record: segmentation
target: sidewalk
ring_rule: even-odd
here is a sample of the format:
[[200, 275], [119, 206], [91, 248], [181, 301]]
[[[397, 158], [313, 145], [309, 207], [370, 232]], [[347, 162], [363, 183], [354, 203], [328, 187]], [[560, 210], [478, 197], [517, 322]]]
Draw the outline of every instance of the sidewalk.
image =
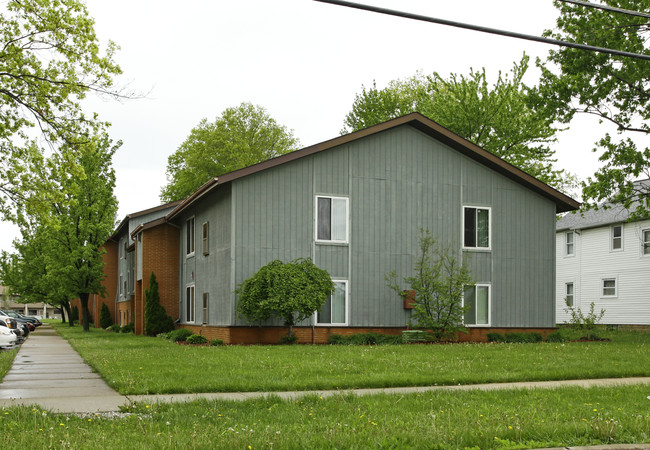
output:
[[[571, 386], [587, 387], [643, 384], [650, 385], [650, 377], [505, 383], [445, 386], [430, 386], [387, 388], [283, 392], [198, 393], [194, 394], [132, 395], [125, 396], [114, 391], [84, 362], [75, 350], [48, 325], [43, 325], [30, 335], [17, 354], [12, 368], [0, 383], [0, 408], [17, 405], [29, 405], [36, 404], [45, 409], [60, 413], [87, 413], [119, 411], [120, 406], [136, 402], [154, 403], [185, 402], [202, 399], [237, 401], [273, 396], [285, 399], [294, 399], [310, 395], [325, 397], [350, 394], [360, 395], [421, 393], [436, 390], [459, 390], [548, 389]], [[624, 447], [629, 448], [649, 448], [645, 447]]]

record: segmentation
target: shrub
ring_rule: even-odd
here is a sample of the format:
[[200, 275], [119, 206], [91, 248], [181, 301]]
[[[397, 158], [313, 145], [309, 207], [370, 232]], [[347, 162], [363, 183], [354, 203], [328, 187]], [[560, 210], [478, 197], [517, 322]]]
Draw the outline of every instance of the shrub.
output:
[[334, 345], [371, 345], [394, 344], [402, 343], [402, 337], [399, 335], [386, 335], [378, 333], [358, 333], [353, 335], [344, 336], [333, 334], [328, 337], [328, 343]]
[[78, 324], [79, 318], [79, 310], [77, 306], [72, 306], [70, 313], [70, 321], [73, 325], [76, 321]]
[[297, 343], [298, 339], [298, 337], [294, 334], [286, 334], [288, 335], [283, 335], [280, 337], [280, 341], [279, 343], [283, 345], [291, 345]]
[[524, 332], [514, 332], [510, 333], [505, 333], [505, 342], [512, 343], [533, 343], [542, 341], [542, 337], [540, 333], [532, 332], [528, 333]]
[[204, 344], [208, 342], [207, 338], [206, 337], [199, 334], [193, 334], [189, 336], [188, 336], [186, 340], [188, 344]]
[[500, 333], [493, 332], [491, 333], [487, 333], [487, 336], [488, 342], [506, 342], [506, 339], [504, 335]]
[[568, 306], [564, 310], [572, 316], [569, 321], [564, 323], [569, 324], [572, 328], [579, 329], [593, 330], [603, 317], [605, 313], [605, 309], [601, 309], [599, 313], [594, 313], [595, 306], [593, 302], [590, 305], [590, 310], [586, 314], [582, 312], [580, 308], [576, 308], [568, 305], [568, 300], [564, 299]]
[[132, 322], [122, 327], [121, 328], [120, 332], [123, 333], [133, 333], [134, 331], [134, 326], [135, 328], [134, 322]]
[[220, 346], [224, 345], [223, 340], [219, 339], [215, 339], [211, 341], [210, 342], [210, 346]]
[[401, 335], [403, 343], [416, 342], [426, 342], [427, 338], [426, 333], [422, 330], [404, 330]]
[[193, 334], [190, 330], [183, 328], [169, 332], [168, 335], [168, 339], [169, 339], [173, 342], [175, 342], [186, 341], [188, 337], [192, 335]]
[[327, 340], [328, 344], [333, 345], [341, 345], [346, 343], [345, 340], [344, 336], [343, 336], [339, 334], [332, 334], [328, 336]]
[[160, 300], [158, 284], [154, 273], [152, 271], [150, 278], [149, 287], [145, 292], [145, 312], [144, 316], [145, 324], [145, 334], [149, 336], [155, 336], [161, 333], [174, 330], [175, 326], [173, 318], [168, 315], [164, 307], [160, 304]]
[[546, 341], [548, 342], [552, 342], [556, 343], [561, 342], [565, 342], [566, 340], [562, 333], [558, 330], [550, 334], [546, 337]]
[[116, 324], [112, 324], [106, 328], [107, 331], [116, 332], [120, 332], [121, 330], [121, 329], [120, 325]]
[[102, 304], [100, 312], [100, 320], [99, 320], [101, 328], [106, 329], [112, 325], [113, 323], [108, 307], [103, 301]]
[[171, 332], [163, 332], [165, 333], [160, 333], [156, 335], [156, 337], [165, 339], [169, 339], [169, 333]]

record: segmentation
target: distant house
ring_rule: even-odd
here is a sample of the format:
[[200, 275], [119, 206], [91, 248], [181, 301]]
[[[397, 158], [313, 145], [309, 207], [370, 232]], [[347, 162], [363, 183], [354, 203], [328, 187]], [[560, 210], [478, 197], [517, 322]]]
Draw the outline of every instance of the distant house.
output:
[[557, 236], [556, 243], [557, 262], [556, 307], [558, 324], [569, 320], [565, 298], [574, 308], [580, 308], [583, 312], [588, 311], [593, 301], [596, 311], [606, 309], [602, 323], [617, 325], [650, 325], [650, 220], [629, 221], [629, 211], [618, 204], [608, 209], [589, 210], [583, 213], [567, 214], [556, 223]]
[[[465, 301], [470, 308], [464, 319], [472, 339], [482, 339], [487, 331], [530, 330], [548, 331], [555, 326], [555, 214], [578, 209], [579, 203], [419, 114], [414, 113], [212, 179], [156, 223], [133, 229], [131, 236], [136, 242], [146, 242], [144, 233], [162, 226], [178, 227], [178, 253], [170, 258], [169, 266], [177, 268], [178, 284], [176, 295], [163, 300], [179, 318], [181, 326], [228, 343], [276, 342], [287, 331], [278, 320], [253, 327], [237, 316], [235, 288], [273, 258], [285, 261], [308, 256], [319, 266], [328, 270], [337, 288], [321, 311], [294, 329], [301, 342], [325, 342], [329, 334], [375, 331], [397, 334], [407, 326], [411, 312], [386, 284], [384, 275], [394, 269], [401, 276], [410, 275], [418, 249], [419, 230], [423, 227], [458, 256], [469, 261], [475, 285], [467, 290]], [[149, 272], [137, 270], [135, 279], [146, 288]], [[143, 247], [142, 258], [157, 249]], [[140, 263], [136, 244], [136, 265]]]

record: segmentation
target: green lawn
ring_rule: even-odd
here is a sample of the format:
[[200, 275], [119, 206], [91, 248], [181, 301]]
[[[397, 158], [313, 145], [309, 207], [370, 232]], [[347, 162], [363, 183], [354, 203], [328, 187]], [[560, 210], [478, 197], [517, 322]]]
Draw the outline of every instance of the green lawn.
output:
[[4, 448], [105, 448], [109, 449], [192, 448], [297, 448], [451, 448], [529, 448], [575, 446], [614, 443], [650, 443], [650, 389], [646, 386], [629, 386], [620, 388], [539, 390], [431, 392], [396, 396], [382, 395], [361, 397], [343, 396], [321, 399], [314, 396], [291, 402], [274, 398], [241, 402], [202, 401], [186, 404], [160, 405], [141, 404], [132, 409], [133, 415], [112, 419], [56, 415], [34, 408], [25, 407], [0, 410], [0, 431]]
[[610, 333], [611, 342], [585, 343], [402, 345], [368, 346], [330, 346], [326, 345], [198, 347], [178, 345], [163, 339], [112, 333], [97, 328], [83, 334], [80, 327], [55, 326], [58, 332], [65, 336], [83, 357], [110, 385], [123, 394], [147, 394], [195, 392], [273, 391], [460, 384], [513, 381], [645, 376], [650, 376], [650, 334], [636, 333]]
[[7, 350], [0, 351], [0, 380], [2, 380], [5, 375], [11, 368], [14, 359], [17, 353], [17, 349], [7, 351]]

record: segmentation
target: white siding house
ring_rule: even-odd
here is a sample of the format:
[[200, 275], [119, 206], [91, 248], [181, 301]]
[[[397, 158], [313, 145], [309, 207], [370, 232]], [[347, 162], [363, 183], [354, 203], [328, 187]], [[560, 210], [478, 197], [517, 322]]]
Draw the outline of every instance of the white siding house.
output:
[[584, 312], [588, 311], [591, 303], [595, 303], [595, 311], [606, 310], [602, 324], [633, 325], [650, 325], [650, 220], [628, 222], [629, 212], [621, 206], [572, 214], [568, 213], [556, 223], [556, 320], [559, 325], [571, 317], [566, 311], [565, 299]]

